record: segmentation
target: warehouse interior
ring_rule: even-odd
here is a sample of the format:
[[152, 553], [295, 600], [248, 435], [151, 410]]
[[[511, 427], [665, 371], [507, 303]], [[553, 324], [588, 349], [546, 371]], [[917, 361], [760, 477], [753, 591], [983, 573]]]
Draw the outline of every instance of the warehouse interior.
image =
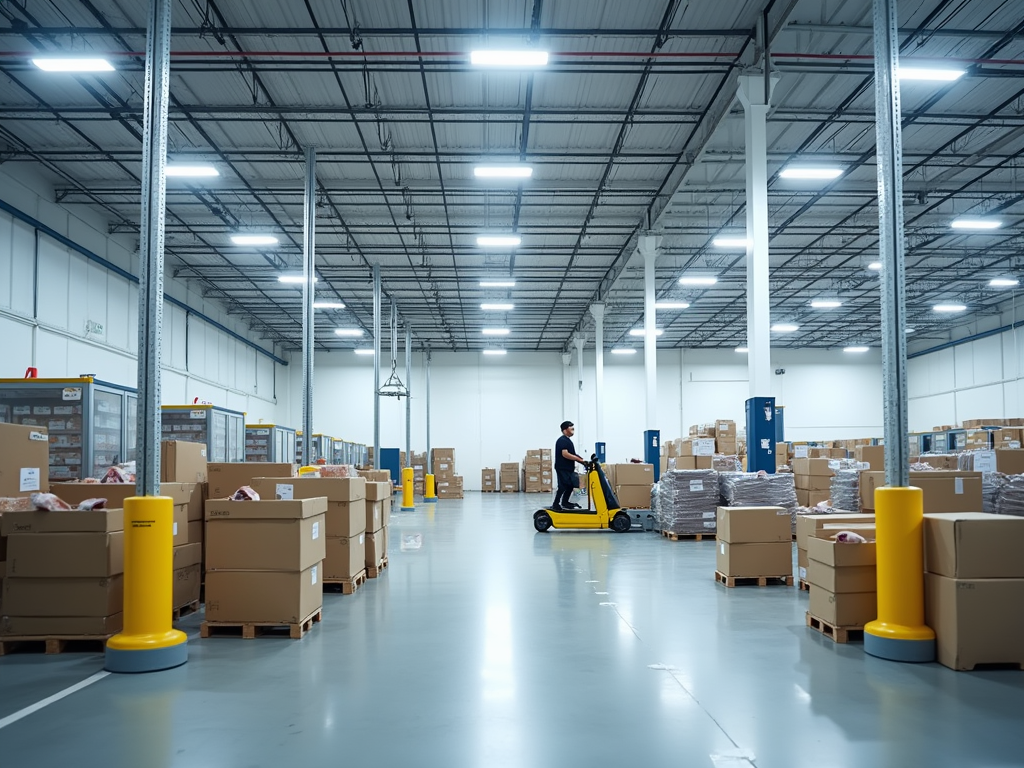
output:
[[[1022, 746], [1014, 715], [1024, 704], [1024, 449], [1024, 318], [1018, 308], [1024, 222], [1024, 8], [1012, 0], [639, 0], [628, 5], [600, 0], [302, 0], [151, 0], [7, 0], [0, 14], [0, 433], [0, 688], [0, 763], [53, 766], [94, 753], [110, 766], [267, 765], [304, 757], [398, 765], [688, 764], [733, 768], [839, 764], [1019, 765]], [[187, 664], [138, 676], [111, 671], [109, 637], [127, 634], [129, 588], [98, 609], [41, 607], [28, 582], [122, 577], [113, 563], [128, 525], [137, 467], [174, 503], [174, 574], [195, 573], [196, 612], [173, 610]], [[883, 622], [883, 485], [923, 488], [908, 568], [937, 655], [914, 665], [879, 656], [872, 623]], [[163, 300], [157, 376], [140, 382], [148, 329], [139, 319], [145, 260], [158, 250], [143, 205], [158, 200], [143, 147], [151, 137], [146, 79], [152, 8], [171, 12], [162, 215]], [[271, 619], [227, 616], [228, 573], [309, 574], [319, 602], [312, 610], [307, 585], [282, 637], [260, 635]], [[327, 534], [288, 566], [257, 566], [259, 515], [230, 523], [231, 496]], [[117, 392], [120, 440], [68, 462], [69, 390], [88, 404]], [[603, 465], [581, 466], [575, 501], [594, 511], [595, 526], [537, 522], [559, 485], [556, 440], [568, 420], [576, 452]], [[33, 553], [87, 551], [78, 536], [105, 539], [97, 572], [75, 572]], [[108, 503], [69, 523], [35, 497], [47, 491], [73, 507], [105, 493]], [[898, 70], [882, 70], [878, 13], [895, 12]], [[737, 565], [742, 547], [773, 547], [786, 568]], [[942, 588], [984, 591], [984, 605], [956, 613]], [[231, 524], [252, 526], [252, 550], [240, 554], [224, 544]], [[882, 97], [898, 106], [900, 142], [883, 140]], [[147, 443], [143, 412], [154, 391], [165, 421]], [[885, 157], [899, 157], [899, 199], [886, 201]], [[169, 424], [187, 414], [209, 425], [209, 443]], [[261, 468], [253, 450], [268, 432], [286, 439]], [[771, 440], [763, 440], [757, 397], [772, 404]], [[898, 246], [885, 233], [886, 212], [900, 216]], [[619, 506], [633, 529], [613, 532]]]

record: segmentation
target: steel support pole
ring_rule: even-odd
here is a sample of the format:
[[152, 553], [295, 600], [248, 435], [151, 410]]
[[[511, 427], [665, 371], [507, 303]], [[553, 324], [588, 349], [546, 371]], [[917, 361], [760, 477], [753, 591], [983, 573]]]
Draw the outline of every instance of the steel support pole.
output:
[[604, 327], [605, 305], [601, 303], [596, 303], [589, 307], [595, 321], [595, 385], [596, 415], [594, 437], [594, 443], [605, 441], [604, 430]]
[[302, 416], [303, 432], [302, 465], [308, 467], [312, 454], [314, 363], [315, 337], [314, 311], [315, 283], [315, 226], [316, 204], [316, 153], [314, 148], [308, 146], [305, 151], [306, 169], [304, 196], [303, 327], [303, 412]]
[[763, 397], [771, 394], [770, 307], [769, 278], [769, 250], [766, 121], [775, 80], [770, 77], [767, 81], [762, 73], [739, 76], [738, 95], [744, 109], [745, 123], [747, 278], [747, 334], [749, 397]]
[[164, 246], [166, 195], [165, 172], [168, 120], [171, 25], [171, 0], [150, 0], [146, 56], [140, 234], [140, 259], [138, 321], [138, 370], [137, 453], [136, 494], [140, 496], [160, 496], [161, 384], [161, 355], [164, 294]]
[[658, 236], [644, 235], [639, 238], [639, 249], [644, 261], [644, 348], [646, 391], [646, 429], [657, 429], [657, 348], [655, 299], [656, 301], [656, 279], [655, 268], [658, 248], [662, 239]]
[[381, 334], [381, 309], [382, 293], [380, 264], [373, 264], [373, 322], [374, 366], [374, 448], [373, 469], [380, 469], [380, 366], [381, 344], [380, 338]]
[[406, 466], [412, 468], [411, 435], [411, 381], [412, 359], [412, 342], [411, 329], [406, 322], [405, 343], [405, 348], [406, 378], [405, 383], [408, 395], [406, 399]]
[[[585, 343], [585, 337], [581, 335], [574, 336], [574, 345], [576, 349], [577, 361], [577, 408], [576, 412], [577, 434], [579, 433], [579, 424], [582, 420], [582, 396], [584, 380], [583, 375], [584, 364], [583, 363], [583, 354]], [[582, 442], [582, 437], [577, 439]]]
[[426, 434], [427, 474], [433, 474], [432, 460], [431, 455], [431, 410], [430, 389], [431, 367], [431, 351], [428, 347], [425, 352], [426, 357], [425, 364], [426, 368], [425, 375], [425, 401], [426, 423]]

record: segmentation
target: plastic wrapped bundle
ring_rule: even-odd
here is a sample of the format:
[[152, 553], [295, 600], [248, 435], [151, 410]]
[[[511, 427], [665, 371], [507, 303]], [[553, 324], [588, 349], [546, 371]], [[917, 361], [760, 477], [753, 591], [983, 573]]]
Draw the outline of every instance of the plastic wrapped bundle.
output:
[[1024, 475], [1005, 476], [1005, 481], [997, 493], [994, 512], [1003, 515], [1024, 516]]
[[664, 474], [657, 486], [657, 521], [659, 530], [677, 534], [694, 534], [715, 533], [717, 528], [716, 517], [719, 498], [719, 474], [713, 470], [673, 470]]
[[[996, 513], [998, 498], [999, 493], [1009, 480], [1007, 475], [993, 471], [986, 471], [986, 469], [995, 465], [995, 459], [991, 451], [974, 451], [960, 454], [958, 458], [959, 469], [963, 471], [982, 471], [982, 481], [983, 511], [987, 513]], [[981, 459], [982, 457], [987, 460], [983, 466]]]
[[358, 471], [354, 465], [341, 464], [337, 465], [317, 465], [321, 477], [344, 478], [351, 478], [358, 477]]
[[859, 513], [861, 509], [859, 484], [860, 474], [860, 469], [837, 469], [831, 481], [830, 494], [833, 509]]
[[[658, 483], [652, 484], [650, 508], [652, 514], [656, 522], [660, 524], [660, 511], [659, 506], [660, 486], [660, 482]], [[658, 527], [660, 530], [660, 525]]]
[[721, 473], [720, 478], [720, 489], [723, 506], [777, 506], [794, 509], [798, 506], [794, 474], [768, 474], [764, 472], [755, 473]]

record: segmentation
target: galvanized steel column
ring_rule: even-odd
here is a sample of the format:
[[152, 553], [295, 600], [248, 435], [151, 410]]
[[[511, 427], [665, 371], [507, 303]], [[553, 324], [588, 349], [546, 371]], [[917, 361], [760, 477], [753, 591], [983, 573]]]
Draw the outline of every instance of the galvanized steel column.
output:
[[644, 235], [639, 238], [638, 247], [644, 259], [644, 348], [646, 391], [646, 429], [657, 429], [657, 362], [656, 311], [655, 307], [656, 295], [656, 281], [655, 266], [658, 248], [662, 237], [650, 235]]
[[603, 368], [604, 360], [604, 323], [605, 305], [601, 303], [595, 303], [589, 308], [595, 320], [595, 384], [596, 416], [594, 434], [594, 444], [604, 441], [604, 372]]
[[412, 467], [411, 438], [411, 379], [412, 357], [412, 349], [411, 330], [407, 322], [406, 324], [405, 343], [406, 365], [406, 379], [405, 383], [407, 392], [406, 405], [406, 467]]
[[431, 455], [431, 412], [430, 389], [431, 357], [431, 351], [428, 347], [425, 352], [426, 357], [425, 388], [426, 433], [427, 474], [433, 474], [432, 460]]
[[306, 168], [304, 195], [303, 326], [303, 416], [302, 420], [304, 437], [302, 451], [302, 466], [309, 466], [312, 450], [311, 446], [313, 431], [313, 398], [315, 331], [314, 311], [315, 283], [315, 242], [316, 184], [315, 178], [316, 164], [316, 153], [314, 148], [308, 147], [305, 152]]
[[380, 341], [381, 327], [381, 295], [382, 294], [380, 264], [373, 264], [373, 319], [374, 385], [373, 393], [374, 399], [374, 446], [373, 469], [380, 469], [380, 363], [381, 345]]
[[[574, 336], [574, 345], [576, 349], [577, 357], [577, 401], [576, 422], [582, 422], [582, 402], [583, 380], [583, 352], [585, 344], [585, 337], [581, 335]], [[579, 430], [577, 424], [577, 434]], [[582, 441], [582, 438], [577, 439]]]

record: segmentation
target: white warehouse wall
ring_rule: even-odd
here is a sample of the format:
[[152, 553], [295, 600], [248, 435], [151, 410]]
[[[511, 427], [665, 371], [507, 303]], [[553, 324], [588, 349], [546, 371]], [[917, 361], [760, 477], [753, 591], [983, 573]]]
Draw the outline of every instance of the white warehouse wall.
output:
[[[59, 378], [91, 373], [99, 379], [132, 387], [137, 386], [137, 286], [126, 278], [89, 259], [5, 211], [0, 211], [0, 358], [0, 378], [21, 378], [29, 366], [37, 367], [41, 378]], [[162, 399], [164, 404], [189, 404], [196, 398], [248, 413], [248, 420], [276, 421], [280, 404], [288, 401], [290, 381], [285, 368], [202, 319], [172, 304], [164, 303]], [[67, 208], [51, 202], [53, 193], [44, 182], [24, 171], [0, 173], [0, 200], [35, 218], [58, 233], [132, 274], [138, 274], [134, 235], [108, 236], [105, 221], [83, 208]], [[244, 337], [247, 332], [219, 308], [188, 289], [186, 283], [167, 277], [164, 292]], [[256, 342], [271, 352], [268, 342]]]

